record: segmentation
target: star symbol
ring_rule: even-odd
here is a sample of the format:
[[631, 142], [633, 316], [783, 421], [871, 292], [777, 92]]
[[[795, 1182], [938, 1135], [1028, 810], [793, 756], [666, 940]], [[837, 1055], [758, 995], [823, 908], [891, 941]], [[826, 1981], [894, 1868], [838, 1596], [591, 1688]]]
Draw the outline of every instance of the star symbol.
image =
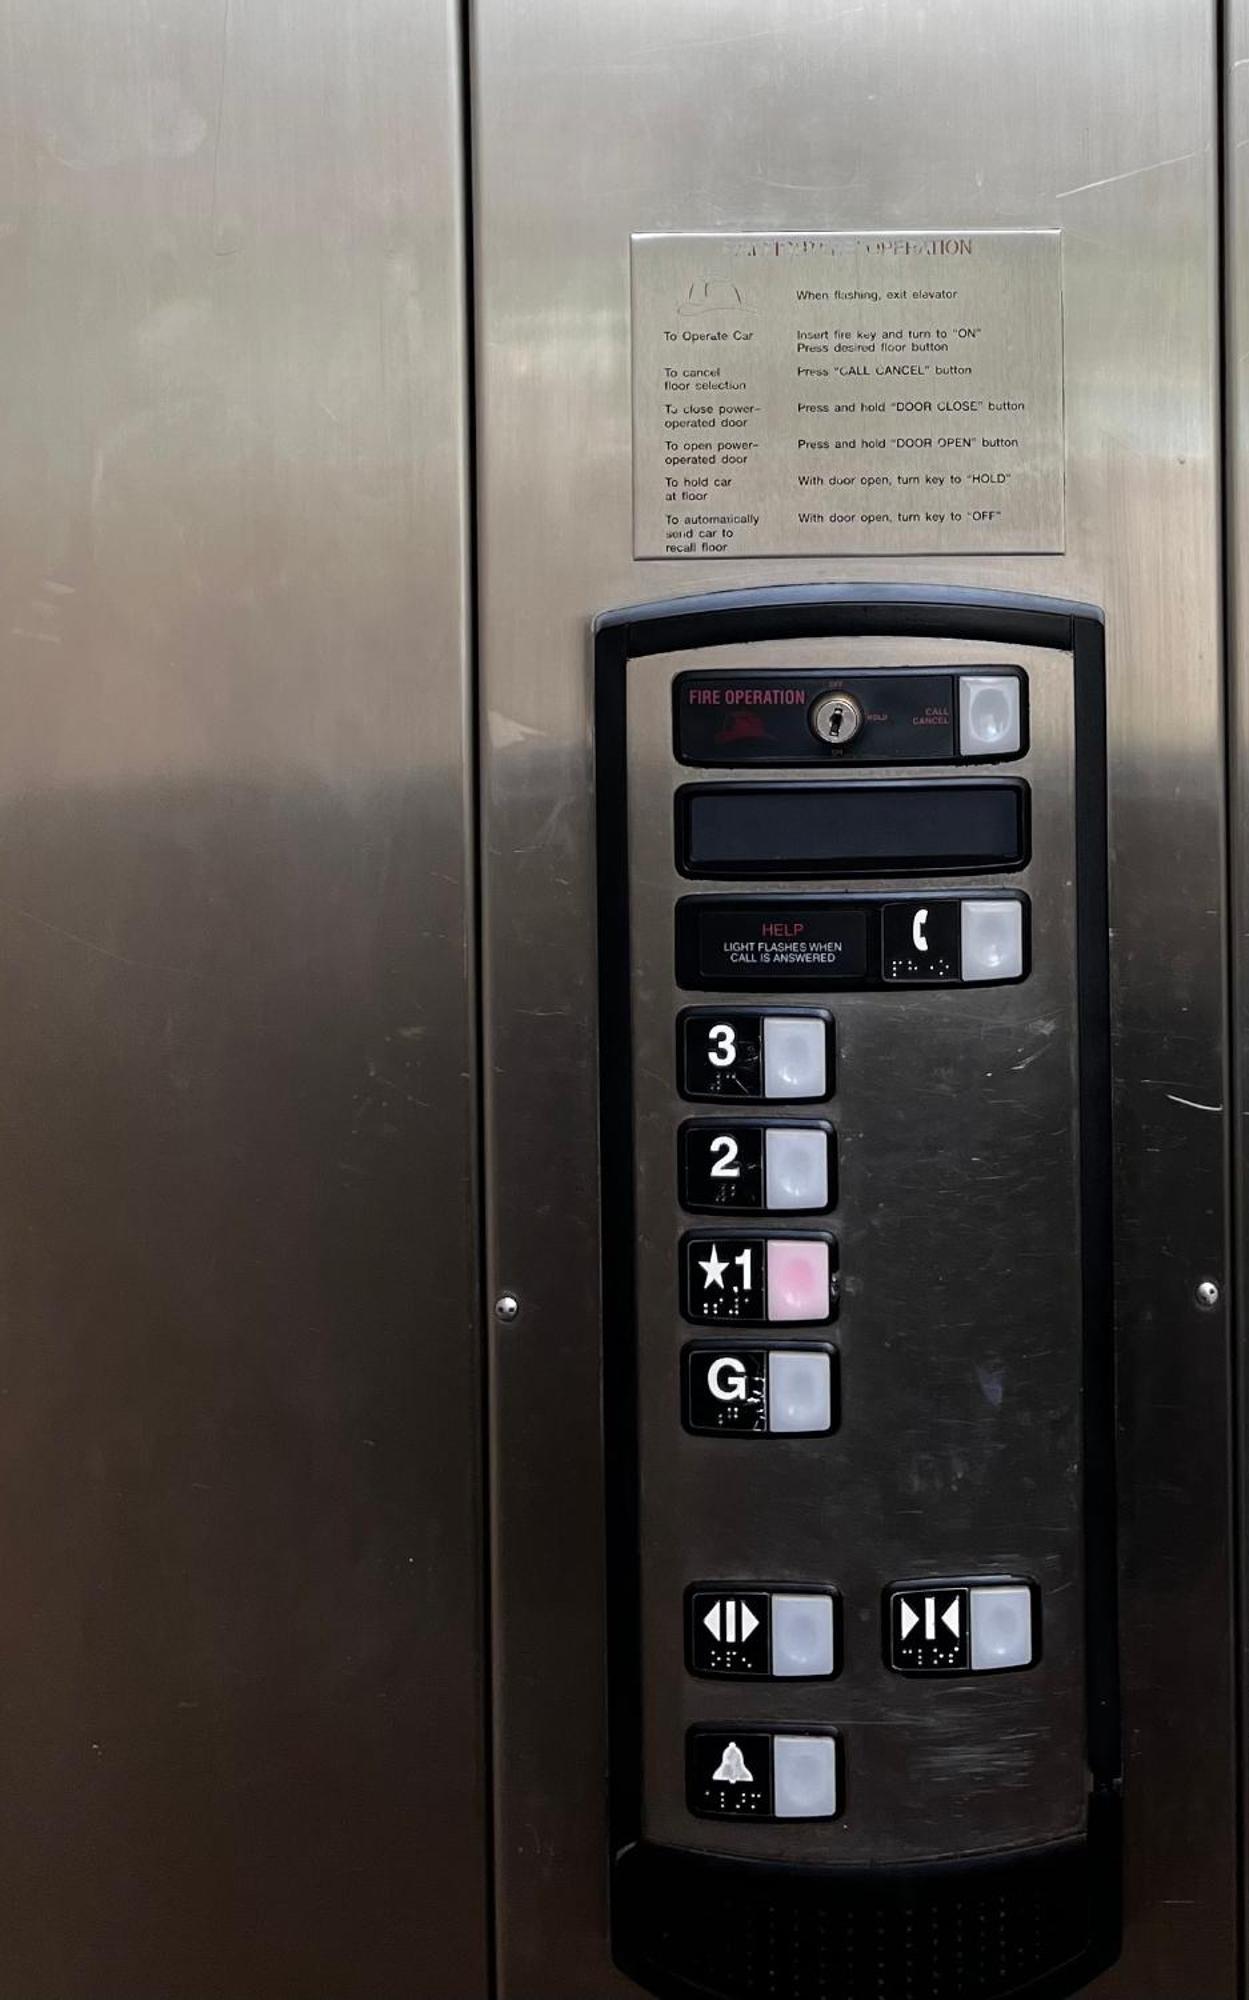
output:
[[728, 1267], [728, 1260], [719, 1259], [717, 1246], [713, 1243], [709, 1259], [697, 1261], [705, 1274], [703, 1290], [717, 1287], [723, 1290], [723, 1273]]

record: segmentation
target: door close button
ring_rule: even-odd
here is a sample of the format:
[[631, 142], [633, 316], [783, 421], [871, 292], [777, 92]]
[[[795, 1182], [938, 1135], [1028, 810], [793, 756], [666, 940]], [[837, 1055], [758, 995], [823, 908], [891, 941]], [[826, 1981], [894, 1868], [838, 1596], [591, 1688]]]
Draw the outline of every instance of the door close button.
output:
[[942, 1675], [995, 1672], [1031, 1667], [1036, 1660], [1040, 1602], [1032, 1585], [1022, 1580], [1005, 1579], [961, 1584], [925, 1584], [893, 1586], [886, 1595], [886, 1655], [894, 1672], [913, 1675]]
[[971, 1665], [973, 1671], [998, 1671], [1031, 1666], [1034, 1659], [1032, 1590], [1026, 1585], [995, 1585], [972, 1588], [970, 1601]]

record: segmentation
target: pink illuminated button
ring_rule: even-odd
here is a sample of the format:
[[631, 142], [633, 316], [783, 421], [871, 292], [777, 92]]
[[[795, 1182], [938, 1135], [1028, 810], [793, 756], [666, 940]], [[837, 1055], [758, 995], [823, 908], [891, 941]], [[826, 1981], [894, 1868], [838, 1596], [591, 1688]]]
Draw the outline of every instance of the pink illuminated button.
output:
[[829, 1244], [824, 1240], [772, 1238], [767, 1241], [767, 1317], [769, 1321], [817, 1323], [827, 1321], [831, 1315]]

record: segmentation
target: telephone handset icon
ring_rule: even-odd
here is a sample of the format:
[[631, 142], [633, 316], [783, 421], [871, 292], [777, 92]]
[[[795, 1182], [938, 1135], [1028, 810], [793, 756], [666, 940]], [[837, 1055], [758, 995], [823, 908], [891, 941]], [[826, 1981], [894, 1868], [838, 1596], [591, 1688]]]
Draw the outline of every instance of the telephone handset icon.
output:
[[922, 907], [916, 912], [912, 927], [912, 934], [914, 946], [917, 951], [927, 953], [930, 948], [926, 933], [926, 928], [929, 917], [929, 907]]

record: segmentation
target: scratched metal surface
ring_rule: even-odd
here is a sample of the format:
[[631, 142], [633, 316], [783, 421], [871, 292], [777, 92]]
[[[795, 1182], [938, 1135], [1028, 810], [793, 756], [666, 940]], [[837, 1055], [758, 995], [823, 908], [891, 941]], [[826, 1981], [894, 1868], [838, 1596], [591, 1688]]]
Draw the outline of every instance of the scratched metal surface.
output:
[[[477, 0], [474, 12], [485, 768], [492, 1269], [525, 1303], [494, 1349], [498, 1868], [501, 1977], [507, 2000], [598, 2000], [630, 1990], [608, 1963], [596, 1214], [589, 1170], [596, 1133], [587, 622], [598, 608], [661, 595], [764, 582], [895, 578], [1048, 591], [1101, 603], [1108, 634], [1120, 1356], [1122, 1609], [1127, 1766], [1129, 1926], [1123, 1960], [1098, 1991], [1130, 2000], [1230, 2000], [1237, 1978], [1227, 1325], [1194, 1305], [1194, 1285], [1225, 1260], [1216, 382], [1215, 15], [1213, 0], [958, 0], [830, 6], [827, 0], [703, 0], [675, 11], [660, 0]], [[1064, 558], [635, 563], [631, 551], [628, 240], [633, 231], [975, 227], [1063, 229], [1069, 544]]]
[[[656, 1840], [784, 1861], [909, 1863], [1060, 1839], [1082, 1829], [1085, 1810], [1079, 1218], [1071, 656], [972, 644], [845, 641], [711, 649], [632, 662], [629, 731], [638, 1302], [645, 1832]], [[1025, 870], [975, 881], [1024, 891], [1032, 902], [1033, 972], [1021, 985], [988, 991], [845, 994], [836, 996], [837, 1091], [829, 1107], [840, 1154], [839, 1204], [826, 1224], [839, 1240], [843, 1299], [833, 1335], [840, 1353], [844, 1424], [834, 1438], [742, 1448], [688, 1436], [676, 1420], [681, 1325], [672, 1292], [683, 1220], [676, 1192], [676, 1130], [685, 1115], [672, 1074], [673, 1018], [691, 999], [672, 980], [672, 905], [693, 887], [673, 866], [673, 787], [701, 779], [672, 759], [672, 676], [682, 669], [922, 664], [1021, 665], [1029, 677], [1030, 751], [1009, 769], [1032, 787], [1032, 860]], [[832, 1684], [734, 1685], [692, 1679], [683, 1670], [682, 1594], [693, 1578], [835, 1584], [843, 1594], [845, 1671]], [[1042, 1588], [1044, 1654], [1035, 1672], [938, 1683], [892, 1677], [881, 1669], [881, 1591], [913, 1575], [1032, 1576]], [[844, 1730], [845, 1810], [832, 1826], [706, 1825], [684, 1807], [684, 1731], [729, 1717]], [[894, 880], [858, 886], [919, 894], [924, 884]]]
[[485, 1990], [476, 1383], [470, 1218], [464, 806], [464, 470], [455, 6], [377, 1], [1, 0], [6, 136], [0, 155], [0, 1229], [0, 1993], [27, 2000], [278, 2000], [280, 1996], [479, 1996]]
[[[1231, 970], [1235, 1000], [1235, 1181], [1233, 1213], [1238, 1217], [1237, 1306], [1239, 1328], [1249, 1325], [1249, 941], [1249, 567], [1245, 556], [1249, 545], [1249, 4], [1244, 0], [1228, 0], [1224, 46], [1226, 70], [1223, 80], [1226, 107], [1224, 168], [1227, 211], [1227, 342], [1229, 558], [1229, 690], [1230, 822], [1233, 874]], [[1249, 1371], [1240, 1370], [1239, 1435], [1249, 1435]], [[1240, 1458], [1241, 1520], [1249, 1519], [1249, 1465], [1242, 1445]], [[1249, 1625], [1242, 1618], [1240, 1661], [1242, 1689], [1249, 1680]], [[1242, 1541], [1240, 1556], [1242, 1591], [1249, 1586], [1249, 1550]], [[1242, 1854], [1242, 1894], [1249, 1903], [1249, 1853]], [[1246, 1746], [1242, 1738], [1240, 1753], [1242, 1789], [1246, 1778]]]

